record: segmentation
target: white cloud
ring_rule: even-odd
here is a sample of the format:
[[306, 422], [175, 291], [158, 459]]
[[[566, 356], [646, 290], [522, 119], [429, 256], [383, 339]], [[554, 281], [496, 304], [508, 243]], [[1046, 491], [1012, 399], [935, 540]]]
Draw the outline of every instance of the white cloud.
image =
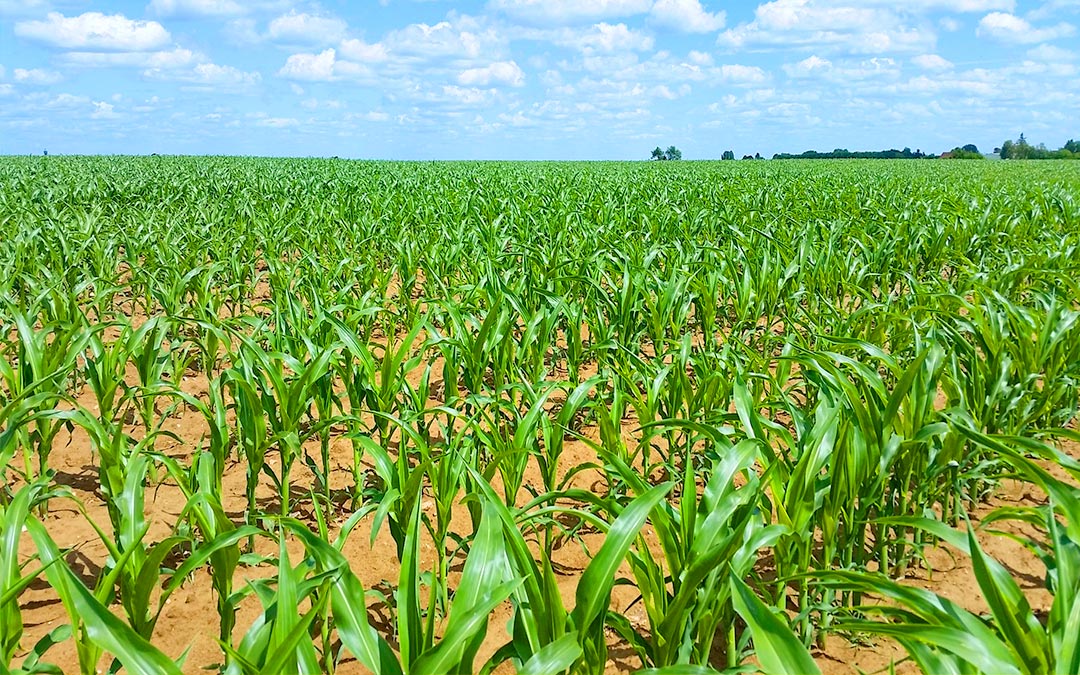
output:
[[299, 125], [299, 121], [294, 118], [272, 117], [263, 117], [256, 120], [255, 125], [260, 126], [274, 128], [285, 128], [297, 126]]
[[1038, 8], [1026, 13], [1026, 18], [1031, 21], [1039, 21], [1053, 17], [1062, 12], [1080, 13], [1080, 0], [1044, 0]]
[[1075, 60], [1077, 57], [1076, 53], [1056, 46], [1043, 44], [1029, 50], [1026, 55], [1031, 59], [1047, 62], [1056, 63], [1069, 62]]
[[721, 33], [716, 43], [732, 49], [742, 49], [762, 45], [785, 48], [800, 47], [827, 47], [832, 50], [863, 54], [918, 51], [923, 52], [933, 47], [936, 36], [922, 25], [918, 28], [908, 27], [892, 8], [872, 5], [854, 6], [829, 4], [828, 0], [773, 0], [757, 7], [753, 21], [736, 26]]
[[452, 85], [442, 86], [441, 90], [443, 98], [458, 104], [469, 106], [480, 105], [490, 103], [496, 95], [496, 91], [492, 89], [482, 89], [475, 87], [461, 87]]
[[257, 72], [245, 72], [231, 66], [211, 63], [201, 63], [196, 65], [192, 69], [179, 71], [173, 70], [149, 69], [143, 72], [144, 76], [156, 79], [168, 79], [208, 87], [212, 87], [216, 90], [232, 88], [245, 88], [261, 82], [261, 75]]
[[461, 16], [453, 16], [451, 20], [444, 21], [431, 25], [424, 23], [412, 24], [388, 34], [382, 42], [391, 53], [427, 58], [454, 58], [465, 59], [496, 58], [505, 51], [505, 41], [496, 30], [473, 18]]
[[953, 67], [953, 63], [936, 54], [924, 54], [916, 56], [911, 59], [912, 63], [921, 68], [927, 70], [947, 70]]
[[758, 67], [736, 64], [725, 64], [720, 66], [719, 70], [721, 78], [725, 81], [743, 83], [760, 83], [768, 80], [768, 74], [762, 69]]
[[329, 48], [318, 54], [302, 53], [290, 55], [284, 65], [278, 72], [278, 76], [288, 79], [306, 81], [332, 81], [342, 79], [370, 77], [371, 73], [370, 69], [365, 65], [346, 60], [338, 60], [336, 52], [333, 48]]
[[381, 43], [368, 44], [361, 40], [357, 39], [349, 39], [341, 42], [339, 46], [339, 52], [343, 57], [354, 61], [363, 62], [378, 62], [385, 61], [388, 56], [387, 48]]
[[[38, 85], [47, 85], [57, 83], [63, 79], [59, 72], [40, 69], [31, 69], [15, 68], [13, 71], [13, 77], [16, 82]], [[0, 69], [0, 76], [3, 75], [2, 69]]]
[[90, 67], [139, 67], [149, 69], [166, 69], [186, 67], [194, 63], [207, 61], [205, 56], [184, 48], [173, 48], [175, 49], [150, 52], [68, 52], [62, 55], [61, 60], [72, 65]]
[[794, 64], [784, 64], [783, 69], [789, 77], [801, 79], [818, 79], [845, 85], [872, 78], [894, 78], [899, 75], [899, 66], [893, 58], [877, 57], [858, 62], [844, 62], [838, 64], [815, 55]]
[[699, 0], [657, 0], [651, 10], [650, 16], [653, 22], [662, 26], [683, 32], [692, 33], [707, 33], [716, 31], [724, 27], [726, 15], [723, 11], [712, 13], [706, 11]]
[[293, 44], [331, 44], [340, 41], [345, 35], [347, 28], [347, 23], [340, 19], [301, 13], [292, 10], [289, 14], [279, 16], [271, 21], [269, 25], [267, 35], [271, 40]]
[[294, 54], [289, 56], [284, 66], [278, 71], [278, 75], [290, 79], [314, 81], [328, 81], [334, 79], [334, 67], [336, 59], [335, 49], [330, 48], [318, 54]]
[[14, 94], [14, 87], [10, 84], [0, 84], [0, 96], [9, 96]]
[[499, 10], [515, 18], [540, 25], [556, 25], [576, 23], [585, 23], [598, 20], [631, 16], [648, 12], [653, 4], [651, 0], [492, 0], [488, 4], [489, 8]]
[[321, 100], [314, 98], [301, 101], [301, 106], [308, 110], [327, 109], [338, 110], [346, 107], [345, 103], [339, 100], [333, 99], [325, 100]]
[[881, 16], [878, 10], [864, 7], [834, 6], [816, 4], [810, 0], [774, 0], [758, 6], [755, 12], [755, 22], [762, 28], [768, 30], [834, 31], [847, 30], [864, 30], [874, 27]]
[[705, 52], [697, 51], [690, 51], [687, 58], [692, 63], [701, 66], [708, 66], [713, 64], [713, 59], [711, 55]]
[[146, 9], [160, 16], [200, 17], [205, 16], [232, 16], [244, 13], [245, 9], [241, 4], [233, 0], [152, 0]]
[[1037, 28], [1024, 19], [1012, 14], [1001, 12], [994, 12], [983, 17], [979, 24], [977, 32], [980, 36], [987, 35], [1002, 41], [1017, 43], [1033, 43], [1044, 42], [1070, 36], [1075, 33], [1075, 29], [1072, 25], [1065, 23], [1060, 23], [1055, 26], [1043, 28]]
[[585, 29], [577, 29], [565, 28], [546, 35], [549, 40], [558, 45], [575, 49], [587, 54], [593, 54], [599, 52], [628, 51], [647, 51], [653, 48], [654, 40], [651, 36], [641, 31], [629, 28], [625, 23], [614, 24], [600, 23]]
[[923, 76], [918, 76], [897, 87], [898, 91], [922, 95], [945, 92], [973, 95], [984, 98], [991, 96], [1000, 89], [1000, 85], [993, 83], [978, 80], [967, 77], [938, 79]]
[[813, 55], [795, 64], [785, 64], [783, 67], [784, 71], [791, 77], [808, 77], [820, 72], [826, 71], [832, 68], [832, 62], [826, 59]]
[[518, 87], [525, 84], [525, 75], [521, 68], [513, 61], [498, 61], [483, 67], [468, 69], [460, 73], [457, 79], [459, 84], [468, 86], [502, 84]]
[[381, 111], [370, 111], [363, 113], [348, 113], [345, 117], [347, 121], [357, 120], [373, 122], [383, 122], [387, 121], [391, 118], [388, 113]]
[[68, 49], [93, 49], [127, 51], [145, 51], [164, 46], [170, 42], [170, 34], [162, 25], [154, 21], [132, 20], [121, 14], [107, 15], [97, 12], [90, 12], [72, 17], [67, 17], [57, 12], [50, 12], [45, 20], [20, 21], [15, 24], [15, 32], [17, 36]]
[[112, 119], [119, 116], [114, 111], [114, 107], [111, 103], [99, 101], [91, 101], [94, 109], [90, 116], [93, 119]]
[[[1016, 5], [1016, 0], [905, 0], [901, 8], [908, 12], [943, 11], [948, 12], [961, 13], [986, 12], [996, 10], [1013, 11]], [[896, 8], [901, 6], [893, 0], [863, 0], [863, 4], [879, 4]]]

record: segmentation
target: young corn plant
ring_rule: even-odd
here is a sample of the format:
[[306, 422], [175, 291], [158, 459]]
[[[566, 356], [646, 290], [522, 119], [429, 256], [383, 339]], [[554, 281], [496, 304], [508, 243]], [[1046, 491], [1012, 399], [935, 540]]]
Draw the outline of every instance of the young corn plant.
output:
[[0, 503], [0, 672], [24, 674], [37, 673], [60, 673], [59, 669], [40, 660], [51, 646], [70, 637], [70, 626], [56, 629], [37, 642], [24, 658], [20, 667], [14, 665], [15, 656], [22, 648], [24, 625], [19, 599], [24, 590], [41, 577], [44, 567], [34, 557], [20, 563], [19, 545], [28, 520], [40, 502], [62, 495], [68, 495], [64, 489], [49, 487], [50, 477], [46, 476], [32, 484], [24, 485], [14, 494], [9, 502]]
[[[77, 375], [79, 360], [97, 329], [86, 328], [83, 319], [61, 323], [46, 323], [36, 329], [33, 317], [16, 310], [11, 313], [17, 339], [4, 345], [7, 353], [0, 358], [0, 383], [5, 391], [5, 404], [10, 405], [18, 401], [34, 405], [34, 413], [46, 413], [66, 399]], [[49, 460], [54, 440], [65, 424], [64, 420], [43, 414], [35, 414], [30, 423], [16, 426], [13, 441], [23, 450], [23, 478], [29, 482], [49, 471]]]
[[63, 555], [40, 521], [32, 516], [26, 520], [25, 526], [36, 546], [46, 577], [67, 611], [70, 621], [69, 628], [74, 634], [81, 675], [97, 675], [102, 656], [107, 653], [114, 657], [114, 665], [109, 668], [114, 671], [119, 663], [128, 673], [149, 675], [155, 673], [178, 675], [182, 672], [183, 656], [177, 664], [108, 610], [107, 600], [125, 563], [125, 558], [117, 560], [114, 569], [100, 578], [94, 591], [89, 590], [63, 560]]
[[[704, 486], [699, 491], [696, 471], [686, 471], [677, 506], [662, 501], [649, 519], [659, 545], [652, 546], [643, 538], [629, 554], [629, 563], [648, 618], [649, 629], [646, 635], [639, 634], [625, 617], [609, 613], [616, 629], [635, 650], [647, 668], [709, 666], [716, 635], [726, 638], [727, 667], [737, 665], [738, 649], [735, 640], [735, 615], [728, 578], [748, 576], [760, 550], [771, 546], [786, 532], [783, 526], [767, 525], [761, 509], [761, 483], [753, 467], [761, 452], [757, 442], [748, 439], [726, 449], [703, 476]], [[607, 460], [638, 497], [651, 489], [644, 479], [615, 455], [604, 454]], [[729, 443], [719, 432], [702, 430], [719, 443]], [[744, 484], [737, 488], [736, 479]]]
[[1072, 673], [1080, 669], [1080, 540], [1080, 496], [1075, 486], [1054, 478], [1045, 468], [1025, 455], [1029, 451], [1043, 458], [1062, 462], [1074, 478], [1080, 478], [1080, 463], [1035, 440], [996, 438], [961, 424], [960, 431], [974, 442], [1000, 455], [1018, 474], [1047, 493], [1050, 503], [1044, 507], [1006, 507], [990, 514], [985, 525], [1014, 518], [1038, 526], [1045, 534], [1045, 540], [1021, 539], [1047, 566], [1046, 586], [1054, 598], [1049, 616], [1043, 617], [1035, 611], [1006, 567], [985, 553], [970, 523], [963, 533], [933, 519], [907, 519], [907, 525], [925, 529], [970, 556], [977, 584], [991, 612], [987, 618], [974, 615], [951, 601], [926, 590], [904, 586], [879, 575], [839, 571], [823, 574], [820, 583], [831, 587], [856, 588], [891, 600], [889, 605], [863, 605], [853, 609], [865, 617], [840, 620], [841, 629], [894, 637], [925, 672], [1037, 673]]
[[[279, 497], [281, 516], [287, 516], [292, 508], [290, 479], [293, 466], [303, 451], [302, 442], [318, 433], [325, 426], [332, 424], [332, 420], [313, 418], [312, 409], [321, 382], [331, 377], [331, 364], [338, 354], [335, 348], [322, 349], [307, 363], [285, 354], [265, 351], [250, 338], [242, 337], [243, 346], [240, 351], [240, 364], [232, 367], [237, 371], [225, 379], [227, 386], [240, 393], [236, 399], [245, 451], [249, 456], [248, 496], [250, 509], [254, 501], [254, 493], [259, 471], [269, 476]], [[280, 462], [276, 473], [266, 461], [266, 452], [276, 446]]]

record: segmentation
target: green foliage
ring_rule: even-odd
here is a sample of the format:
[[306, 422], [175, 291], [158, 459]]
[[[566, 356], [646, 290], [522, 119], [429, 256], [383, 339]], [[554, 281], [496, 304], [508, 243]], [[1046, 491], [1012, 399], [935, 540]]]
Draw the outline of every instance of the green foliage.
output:
[[658, 146], [652, 151], [650, 159], [653, 160], [663, 161], [668, 160], [682, 160], [682, 154], [680, 150], [674, 146], [669, 146], [665, 151]]
[[947, 156], [950, 159], [973, 160], [980, 160], [985, 158], [982, 154], [978, 152], [976, 146], [968, 144], [962, 147], [955, 147], [943, 156], [943, 158]]
[[1022, 133], [1017, 141], [1007, 140], [1001, 145], [1000, 154], [1001, 159], [1018, 159], [1037, 160], [1060, 159], [1080, 159], [1080, 143], [1071, 139], [1065, 143], [1063, 147], [1057, 150], [1050, 150], [1043, 143], [1033, 147], [1025, 138]]
[[[1049, 444], [1075, 424], [1080, 390], [1080, 164], [995, 162], [679, 162], [659, 167], [638, 163], [412, 163], [214, 158], [48, 158], [11, 158], [0, 169], [0, 508], [0, 663], [7, 672], [50, 672], [55, 643], [74, 644], [68, 670], [190, 671], [168, 659], [186, 645], [159, 642], [161, 608], [185, 583], [212, 589], [225, 673], [334, 671], [347, 658], [370, 672], [601, 672], [613, 639], [628, 649], [630, 665], [660, 673], [760, 668], [766, 672], [814, 672], [808, 649], [839, 629], [895, 634], [928, 671], [1076, 672], [1075, 485], [1046, 477], [1049, 463], [1076, 478], [1076, 462]], [[992, 612], [981, 618], [897, 582], [940, 539], [969, 552]], [[978, 537], [1009, 518], [1041, 531], [1021, 542], [1044, 562], [1055, 605], [1049, 616], [1034, 614], [1005, 570], [981, 550]], [[78, 578], [71, 557], [52, 540], [45, 507], [63, 495], [96, 534], [99, 573]], [[996, 511], [972, 537], [963, 528], [972, 509], [1005, 476], [1019, 476], [1050, 495], [1048, 506]], [[50, 632], [24, 622], [29, 589], [44, 578], [68, 611], [68, 623]], [[77, 441], [89, 447], [88, 487], [58, 474], [57, 453]], [[148, 508], [157, 493], [178, 497], [175, 513]], [[588, 563], [568, 571], [565, 555], [577, 549]], [[388, 568], [367, 562], [379, 543]]]

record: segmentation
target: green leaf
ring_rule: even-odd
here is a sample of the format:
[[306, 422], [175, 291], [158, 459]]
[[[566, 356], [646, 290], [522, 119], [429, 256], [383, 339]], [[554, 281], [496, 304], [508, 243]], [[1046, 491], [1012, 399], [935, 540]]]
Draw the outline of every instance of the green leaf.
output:
[[48, 565], [45, 573], [66, 606], [85, 623], [88, 638], [95, 644], [116, 657], [132, 675], [181, 675], [181, 670], [175, 663], [105, 608], [63, 562], [52, 564], [61, 555], [41, 523], [36, 518], [28, 518], [27, 527], [37, 546], [43, 562]]
[[761, 665], [762, 672], [768, 675], [820, 675], [820, 670], [809, 653], [787, 624], [783, 621], [766, 606], [748, 586], [732, 574], [729, 578], [734, 608], [747, 624], [752, 636], [757, 659]]

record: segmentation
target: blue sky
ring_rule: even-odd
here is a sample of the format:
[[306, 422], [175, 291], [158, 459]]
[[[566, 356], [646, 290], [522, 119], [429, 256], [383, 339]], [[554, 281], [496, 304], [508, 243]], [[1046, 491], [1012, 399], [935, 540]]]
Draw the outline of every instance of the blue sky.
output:
[[937, 153], [967, 142], [986, 150], [1020, 134], [1053, 147], [1080, 135], [1080, 0], [782, 0], [721, 3], [709, 0], [495, 0], [467, 1], [142, 0], [132, 2], [0, 0], [0, 154], [141, 153], [300, 155], [413, 159], [644, 159], [655, 145], [677, 145], [687, 158], [716, 158], [727, 148], [742, 153], [903, 147]]

